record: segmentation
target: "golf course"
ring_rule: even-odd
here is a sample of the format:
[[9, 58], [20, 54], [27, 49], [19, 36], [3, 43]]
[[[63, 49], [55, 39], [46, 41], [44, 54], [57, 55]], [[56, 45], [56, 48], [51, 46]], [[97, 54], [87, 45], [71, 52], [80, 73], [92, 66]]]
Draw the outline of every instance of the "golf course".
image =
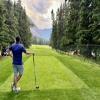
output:
[[3, 57], [5, 58], [0, 59], [0, 100], [100, 100], [100, 65], [95, 63], [90, 60], [85, 60], [76, 56], [71, 56], [63, 54], [61, 54], [57, 52], [50, 47], [48, 46], [44, 46], [34, 45], [30, 47], [29, 51], [36, 53], [35, 54], [34, 59], [36, 71], [37, 84], [39, 85], [39, 89], [37, 89], [35, 88], [35, 84], [34, 69], [33, 56], [29, 56], [23, 55], [24, 69], [24, 74], [18, 85], [21, 89], [21, 91], [17, 94], [12, 92], [11, 89], [11, 85], [13, 77], [12, 58], [8, 57]]

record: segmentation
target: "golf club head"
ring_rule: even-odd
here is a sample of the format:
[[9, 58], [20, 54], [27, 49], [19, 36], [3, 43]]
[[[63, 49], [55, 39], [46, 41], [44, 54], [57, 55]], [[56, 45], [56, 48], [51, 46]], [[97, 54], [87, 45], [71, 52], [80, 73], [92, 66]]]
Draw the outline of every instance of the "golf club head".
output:
[[39, 86], [37, 84], [36, 89], [39, 90]]

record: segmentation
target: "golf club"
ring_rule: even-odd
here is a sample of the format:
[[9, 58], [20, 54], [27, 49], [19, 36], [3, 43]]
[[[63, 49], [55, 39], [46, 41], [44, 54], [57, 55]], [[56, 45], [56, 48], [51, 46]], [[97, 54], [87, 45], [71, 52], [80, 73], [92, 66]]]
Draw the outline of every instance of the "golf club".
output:
[[38, 89], [39, 89], [39, 85], [37, 84], [37, 80], [36, 71], [35, 64], [34, 53], [33, 56], [33, 60], [34, 70], [35, 82], [35, 88]]

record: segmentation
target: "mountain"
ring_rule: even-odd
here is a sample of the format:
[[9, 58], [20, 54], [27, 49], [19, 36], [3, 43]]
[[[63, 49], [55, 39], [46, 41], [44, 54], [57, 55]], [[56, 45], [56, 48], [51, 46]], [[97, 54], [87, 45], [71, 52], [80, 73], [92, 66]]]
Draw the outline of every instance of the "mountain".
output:
[[32, 27], [31, 30], [33, 37], [35, 36], [36, 37], [42, 38], [46, 40], [50, 40], [51, 32], [52, 34], [52, 29], [39, 29], [36, 27]]

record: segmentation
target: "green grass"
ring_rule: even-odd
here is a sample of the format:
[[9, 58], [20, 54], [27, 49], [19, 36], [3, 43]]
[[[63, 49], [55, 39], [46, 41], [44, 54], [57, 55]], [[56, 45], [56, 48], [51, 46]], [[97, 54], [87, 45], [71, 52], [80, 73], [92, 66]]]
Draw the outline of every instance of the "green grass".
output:
[[[47, 46], [32, 46], [29, 51], [34, 51], [35, 53], [35, 59], [36, 71], [38, 83], [40, 87], [40, 90], [35, 90], [34, 81], [34, 68], [33, 63], [32, 56], [29, 58], [23, 58], [28, 60], [24, 60], [24, 68], [25, 66], [24, 74], [20, 82], [19, 83], [20, 88], [21, 86], [21, 91], [19, 94], [15, 94], [10, 91], [10, 85], [12, 81], [13, 76], [12, 67], [8, 68], [7, 65], [11, 66], [11, 59], [3, 59], [0, 63], [0, 75], [2, 74], [2, 77], [5, 76], [6, 78], [1, 78], [1, 75], [0, 78], [0, 83], [1, 81], [0, 88], [0, 100], [9, 100], [7, 99], [16, 100], [100, 100], [100, 65], [90, 61], [89, 62], [72, 56], [62, 55], [56, 52], [49, 47]], [[11, 74], [7, 75], [7, 69], [9, 74], [10, 73]], [[6, 69], [6, 71], [2, 71], [5, 69]]]
[[[12, 73], [12, 65], [11, 58], [9, 57], [3, 57], [0, 61], [0, 85], [2, 85]], [[24, 56], [23, 59], [24, 63], [28, 58], [27, 56]]]

